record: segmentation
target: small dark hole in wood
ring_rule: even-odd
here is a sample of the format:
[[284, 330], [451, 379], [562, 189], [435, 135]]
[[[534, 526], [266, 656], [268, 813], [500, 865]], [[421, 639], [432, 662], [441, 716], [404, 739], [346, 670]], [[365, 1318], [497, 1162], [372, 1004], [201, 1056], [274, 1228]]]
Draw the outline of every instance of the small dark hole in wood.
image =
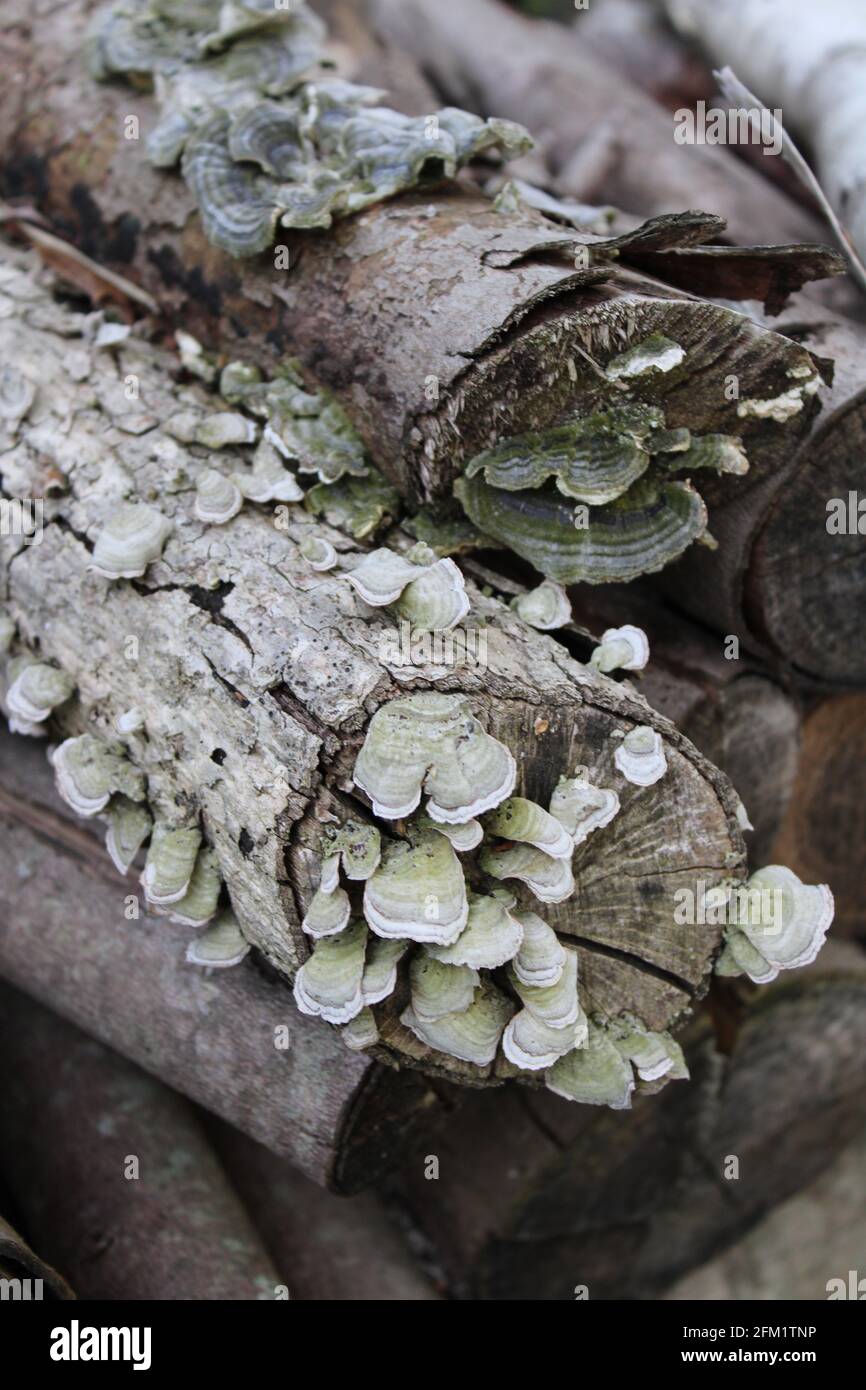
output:
[[225, 761], [227, 754], [225, 750], [218, 747], [213, 750], [210, 756], [212, 761], [213, 761], [218, 765], [222, 766]]
[[241, 852], [244, 857], [248, 857], [254, 847], [254, 841], [246, 829], [242, 828], [239, 835], [238, 845]]

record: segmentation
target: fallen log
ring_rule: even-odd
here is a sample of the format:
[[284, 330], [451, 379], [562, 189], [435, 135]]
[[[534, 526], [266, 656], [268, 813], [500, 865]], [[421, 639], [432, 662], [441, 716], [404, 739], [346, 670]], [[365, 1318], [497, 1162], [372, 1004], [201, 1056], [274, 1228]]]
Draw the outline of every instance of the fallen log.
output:
[[284, 1271], [293, 1301], [432, 1301], [439, 1296], [413, 1256], [401, 1232], [389, 1218], [382, 1200], [371, 1192], [348, 1198], [325, 1193], [260, 1145], [238, 1131], [216, 1121], [207, 1124], [209, 1136], [279, 1270]]
[[[275, 515], [246, 504], [222, 529], [198, 520], [199, 484], [216, 452], [205, 444], [178, 445], [177, 433], [212, 439], [228, 418], [205, 390], [172, 381], [173, 359], [130, 336], [111, 351], [87, 348], [79, 317], [52, 305], [54, 330], [38, 327], [49, 307], [29, 277], [11, 267], [4, 284], [19, 312], [0, 325], [16, 358], [29, 413], [19, 421], [3, 475], [32, 497], [48, 450], [65, 488], [49, 499], [39, 544], [15, 536], [3, 538], [6, 614], [12, 646], [6, 676], [6, 711], [21, 714], [15, 660], [55, 663], [67, 684], [51, 723], [78, 757], [105, 759], [106, 789], [98, 803], [55, 753], [57, 784], [79, 811], [106, 810], [110, 786], [140, 804], [145, 795], [156, 823], [142, 883], [157, 906], [176, 900], [161, 892], [164, 841], [177, 831], [191, 847], [182, 892], [186, 892], [203, 833], [243, 933], [284, 974], [293, 976], [309, 954], [302, 919], [313, 910], [332, 823], [371, 826], [366, 800], [387, 820], [384, 791], [362, 799], [351, 780], [360, 748], [370, 764], [361, 789], [389, 775], [389, 745], [374, 753], [405, 685], [430, 689], [436, 719], [478, 716], [473, 737], [497, 751], [484, 776], [516, 754], [520, 792], [547, 800], [578, 760], [603, 787], [617, 780], [619, 813], [609, 832], [581, 845], [577, 888], [563, 859], [556, 859], [557, 886], [542, 889], [546, 920], [575, 941], [587, 1004], [602, 1017], [634, 1012], [652, 1031], [664, 1031], [703, 990], [721, 939], [721, 922], [707, 930], [671, 918], [674, 890], [740, 875], [744, 868], [739, 802], [726, 780], [636, 694], [573, 661], [557, 643], [528, 627], [507, 607], [468, 588], [454, 565], [440, 569], [484, 629], [468, 627], [462, 652], [405, 670], [393, 646], [394, 620], [388, 609], [363, 602], [358, 547], [299, 508], [283, 505]], [[490, 1056], [483, 1065], [430, 1049], [398, 1021], [405, 1000], [399, 989], [381, 1024], [384, 1056], [477, 1082], [502, 1079]], [[630, 781], [620, 769], [620, 740], [635, 726], [649, 731], [652, 789]], [[463, 876], [454, 854], [440, 848], [432, 894], [444, 914], [450, 892], [466, 906]], [[237, 494], [261, 477], [224, 447]], [[133, 535], [113, 530], [120, 504], [133, 497], [151, 503], [132, 513]], [[494, 806], [506, 792], [480, 783], [481, 770], [457, 783]], [[329, 551], [327, 570], [315, 570], [300, 548], [312, 540]], [[86, 378], [88, 404], [59, 429]], [[231, 428], [248, 435], [253, 422], [235, 414]], [[386, 934], [364, 891], [364, 913]], [[138, 384], [131, 402], [121, 388], [130, 377]], [[397, 844], [386, 837], [386, 869]], [[131, 570], [137, 579], [105, 579]], [[281, 486], [297, 484], [283, 468]], [[629, 874], [616, 873], [625, 852]]]
[[546, 1094], [515, 1091], [506, 1096], [470, 1095], [460, 1116], [399, 1175], [392, 1200], [402, 1200], [445, 1269], [455, 1297], [491, 1300], [654, 1299], [674, 1280], [735, 1240], [760, 1218], [823, 1171], [864, 1124], [866, 1096], [859, 1059], [866, 1039], [866, 975], [862, 954], [842, 944], [827, 947], [820, 972], [756, 991], [751, 1001], [717, 997], [710, 1005], [720, 1031], [718, 1038], [706, 1014], [694, 1023], [686, 1048], [693, 1083], [687, 1088], [673, 1087], [625, 1115], [579, 1111]]
[[0, 976], [177, 1090], [247, 1132], [319, 1184], [355, 1191], [371, 1183], [390, 1162], [399, 1161], [398, 1135], [409, 1141], [414, 1127], [433, 1121], [437, 1098], [416, 1074], [398, 1074], [347, 1050], [334, 1032], [318, 1020], [301, 1018], [284, 984], [266, 976], [249, 959], [236, 969], [203, 974], [183, 961], [189, 930], [143, 914], [136, 921], [125, 916], [132, 885], [114, 870], [89, 822], [79, 823], [57, 798], [43, 752], [35, 742], [3, 733], [0, 743], [0, 817], [3, 827], [3, 854], [0, 858]]
[[253, 1225], [215, 1157], [189, 1104], [51, 1013], [4, 985], [0, 985], [0, 1051], [4, 1076], [0, 1092], [0, 1166], [35, 1237], [84, 1299], [256, 1300], [277, 1298], [280, 1280]]

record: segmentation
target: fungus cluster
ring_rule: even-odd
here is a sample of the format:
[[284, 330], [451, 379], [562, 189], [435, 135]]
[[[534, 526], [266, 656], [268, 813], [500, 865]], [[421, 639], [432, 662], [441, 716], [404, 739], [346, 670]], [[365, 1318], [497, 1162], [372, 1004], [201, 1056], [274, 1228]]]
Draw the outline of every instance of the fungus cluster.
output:
[[[723, 435], [693, 436], [687, 428], [666, 429], [664, 413], [657, 405], [622, 401], [568, 419], [545, 430], [506, 438], [471, 460], [454, 490], [469, 518], [479, 530], [509, 548], [555, 584], [622, 582], [659, 570], [679, 556], [694, 541], [706, 538], [707, 514], [703, 500], [691, 484], [672, 475], [703, 469], [741, 474], [749, 467], [739, 439]], [[609, 389], [619, 393], [649, 372], [671, 371], [686, 355], [679, 345], [655, 335], [608, 363]]]
[[[547, 808], [514, 793], [518, 767], [508, 747], [484, 730], [463, 695], [416, 692], [383, 705], [372, 718], [355, 764], [354, 781], [388, 831], [354, 822], [326, 831], [320, 881], [301, 925], [312, 940], [312, 953], [295, 978], [295, 998], [301, 1010], [344, 1028], [347, 1045], [360, 1050], [380, 1040], [376, 1005], [399, 1009], [399, 1023], [427, 1047], [482, 1070], [496, 1065], [543, 1077], [551, 1088], [576, 1099], [612, 1105], [628, 1104], [635, 1081], [686, 1074], [678, 1046], [666, 1035], [649, 1032], [636, 1020], [589, 1019], [580, 1001], [577, 951], [562, 942], [542, 916], [518, 900], [521, 884], [541, 903], [561, 903], [575, 891], [571, 862], [575, 847], [609, 823], [620, 809], [616, 790], [595, 785], [584, 768], [558, 781]], [[395, 582], [388, 594], [407, 576], [394, 567]], [[341, 878], [360, 884], [351, 895]]]
[[224, 6], [215, 0], [118, 0], [97, 22], [90, 45], [91, 68], [96, 78], [151, 82], [161, 114], [148, 140], [148, 154], [157, 167], [170, 167], [180, 160], [184, 177], [199, 207], [205, 232], [213, 243], [236, 257], [256, 254], [272, 243], [277, 227], [316, 228], [434, 178], [453, 177], [461, 166], [481, 152], [495, 147], [509, 156], [527, 151], [531, 143], [524, 129], [504, 120], [484, 120], [451, 106], [426, 117], [408, 117], [381, 105], [385, 92], [336, 79], [321, 59], [325, 27], [302, 1], [279, 7], [271, 0], [249, 0]]

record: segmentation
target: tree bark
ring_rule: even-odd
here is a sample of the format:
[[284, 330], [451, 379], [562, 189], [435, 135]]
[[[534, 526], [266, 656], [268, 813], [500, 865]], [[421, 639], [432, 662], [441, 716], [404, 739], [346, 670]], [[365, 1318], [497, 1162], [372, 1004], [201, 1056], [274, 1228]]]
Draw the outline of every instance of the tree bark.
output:
[[247, 1214], [217, 1160], [191, 1108], [183, 1099], [9, 987], [0, 985], [0, 1048], [4, 1077], [0, 1093], [0, 1166], [35, 1237], [83, 1298], [118, 1300], [273, 1300], [281, 1280]]
[[209, 1122], [208, 1133], [279, 1269], [288, 1271], [290, 1298], [301, 1301], [436, 1301], [439, 1296], [430, 1280], [423, 1273], [380, 1198], [372, 1193], [347, 1198], [325, 1193], [253, 1140], [221, 1123]]
[[[0, 744], [0, 805], [4, 850], [0, 867], [0, 976], [185, 1095], [247, 1132], [319, 1184], [354, 1192], [371, 1183], [386, 1166], [399, 1160], [400, 1143], [411, 1142], [413, 1130], [436, 1119], [437, 1097], [416, 1073], [397, 1073], [345, 1048], [335, 1031], [319, 1021], [300, 1016], [283, 981], [266, 975], [249, 959], [234, 969], [204, 974], [183, 962], [188, 932], [159, 918], [124, 919], [124, 898], [132, 889], [113, 869], [90, 823], [81, 824], [58, 802], [43, 753], [33, 742], [3, 734]], [[288, 1030], [289, 1048], [279, 1051], [274, 1041], [279, 1030]]]
[[[244, 933], [280, 971], [291, 976], [308, 951], [299, 921], [316, 885], [323, 820], [336, 813], [370, 814], [351, 792], [351, 771], [371, 714], [406, 688], [405, 673], [381, 656], [394, 619], [364, 605], [337, 570], [315, 575], [299, 554], [299, 544], [312, 533], [328, 537], [345, 563], [357, 547], [294, 508], [277, 530], [266, 512], [246, 507], [220, 532], [191, 520], [194, 479], [210, 459], [197, 445], [183, 452], [181, 470], [165, 468], [166, 451], [177, 447], [163, 427], [180, 406], [208, 411], [214, 397], [172, 381], [173, 359], [131, 338], [114, 357], [83, 346], [80, 318], [52, 304], [52, 330], [40, 326], [49, 305], [22, 272], [4, 282], [19, 317], [0, 319], [0, 345], [39, 388], [36, 423], [22, 422], [23, 463], [14, 477], [24, 496], [39, 495], [45, 447], [69, 489], [47, 503], [42, 543], [4, 538], [5, 605], [25, 646], [56, 662], [76, 682], [78, 697], [60, 711], [56, 729], [66, 735], [88, 729], [113, 738], [117, 717], [133, 707], [144, 712], [145, 730], [130, 739], [130, 756], [146, 771], [149, 802], [163, 817], [202, 822]], [[485, 624], [487, 660], [454, 664], [435, 686], [467, 695], [485, 727], [518, 754], [520, 790], [546, 804], [560, 775], [583, 763], [603, 785], [611, 785], [616, 732], [640, 723], [659, 729], [668, 751], [668, 773], [652, 791], [623, 784], [621, 811], [601, 844], [581, 847], [576, 894], [546, 913], [551, 925], [577, 940], [588, 1006], [605, 1014], [633, 1011], [654, 1029], [664, 1029], [704, 990], [721, 932], [675, 925], [672, 910], [676, 888], [737, 873], [744, 864], [736, 797], [726, 780], [636, 694], [574, 662], [560, 644], [524, 625], [510, 609], [472, 589], [472, 622]], [[135, 582], [108, 582], [90, 572], [92, 539], [123, 497], [155, 498], [175, 528], [163, 555]], [[476, 1069], [427, 1051], [393, 1019], [388, 1027], [386, 1056], [475, 1080]], [[128, 402], [120, 387], [131, 376], [139, 382], [139, 400]], [[90, 406], [69, 416], [69, 400], [80, 400], [84, 379]], [[412, 686], [434, 683], [424, 667], [415, 667]]]
[[439, 1162], [437, 1180], [430, 1180], [419, 1157], [407, 1168], [397, 1189], [444, 1266], [457, 1297], [487, 1300], [655, 1299], [673, 1280], [747, 1231], [759, 1217], [815, 1178], [862, 1126], [866, 1112], [866, 1089], [859, 1061], [866, 1038], [866, 970], [862, 954], [841, 942], [839, 954], [828, 944], [818, 969], [753, 992], [751, 1003], [737, 1003], [728, 990], [720, 991], [712, 1007], [721, 1033], [716, 1041], [707, 1014], [694, 1023], [686, 1053], [693, 1077], [688, 1087], [672, 1087], [623, 1114], [577, 1110], [547, 1094], [515, 1092], [503, 1097], [471, 1095], [461, 1115], [430, 1147]]

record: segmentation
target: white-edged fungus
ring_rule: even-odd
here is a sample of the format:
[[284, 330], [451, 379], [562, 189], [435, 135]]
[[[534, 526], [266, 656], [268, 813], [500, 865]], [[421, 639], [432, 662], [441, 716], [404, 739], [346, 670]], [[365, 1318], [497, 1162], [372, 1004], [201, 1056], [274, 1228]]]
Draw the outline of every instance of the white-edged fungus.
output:
[[196, 486], [195, 517], [205, 524], [223, 525], [233, 518], [242, 508], [244, 499], [241, 491], [234, 480], [215, 469], [206, 469], [197, 477]]
[[514, 988], [525, 1008], [546, 1026], [555, 1029], [570, 1028], [583, 1017], [578, 994], [578, 959], [576, 951], [565, 947], [566, 959], [562, 973], [556, 982], [548, 986], [527, 985], [521, 980], [513, 966], [509, 970], [509, 975]]
[[294, 982], [294, 996], [299, 1009], [304, 1014], [321, 1017], [332, 1024], [346, 1024], [365, 1006], [362, 988], [368, 932], [364, 922], [355, 921], [338, 935], [324, 938], [316, 942], [312, 954], [299, 969]]
[[410, 965], [411, 1005], [415, 1018], [424, 1025], [451, 1014], [464, 1012], [472, 1004], [480, 979], [478, 970], [465, 965], [445, 964], [422, 951], [413, 958]]
[[364, 894], [364, 915], [372, 930], [382, 937], [405, 938], [422, 943], [446, 945], [455, 941], [465, 926], [468, 918], [468, 904], [462, 868], [448, 839], [433, 832], [419, 831], [412, 844], [402, 841], [392, 842], [384, 853], [381, 864], [366, 882]]
[[233, 913], [228, 909], [223, 912], [189, 943], [186, 950], [187, 963], [207, 968], [229, 968], [240, 964], [250, 951], [250, 944], [245, 938]]
[[303, 931], [315, 939], [336, 935], [343, 931], [348, 924], [351, 913], [351, 905], [347, 893], [340, 887], [335, 887], [328, 892], [319, 889], [314, 895], [301, 923]]
[[234, 473], [234, 481], [248, 500], [261, 504], [272, 502], [294, 503], [302, 501], [305, 495], [294, 474], [285, 467], [280, 454], [268, 439], [264, 438], [257, 447], [253, 457], [251, 472], [242, 474]]
[[123, 796], [112, 797], [108, 810], [108, 825], [106, 835], [106, 848], [112, 861], [119, 872], [125, 875], [129, 870], [136, 856], [150, 834], [153, 826], [152, 816], [145, 805], [131, 801]]
[[392, 820], [407, 817], [417, 808], [423, 791], [428, 793], [427, 813], [437, 822], [463, 824], [499, 804], [512, 791], [516, 777], [516, 762], [507, 747], [485, 732], [463, 696], [424, 691], [393, 700], [378, 710], [371, 720], [354, 769], [354, 783], [370, 797], [375, 815]]
[[218, 450], [225, 447], [255, 443], [258, 437], [259, 429], [255, 422], [245, 416], [235, 412], [215, 412], [207, 415], [196, 424], [194, 438], [195, 442], [213, 450]]
[[601, 672], [606, 673], [616, 670], [643, 670], [649, 659], [649, 643], [646, 633], [637, 626], [626, 624], [618, 628], [610, 628], [603, 632], [601, 642], [592, 653], [590, 664]]
[[339, 884], [340, 860], [340, 854], [332, 854], [324, 857], [321, 862], [319, 891], [325, 894], [333, 893]]
[[585, 1045], [568, 1053], [551, 1067], [545, 1078], [547, 1088], [556, 1094], [575, 1102], [607, 1106], [613, 1109], [630, 1109], [635, 1082], [631, 1064], [619, 1051], [605, 1030], [590, 1023], [588, 1037]]
[[217, 378], [217, 364], [213, 357], [207, 353], [197, 339], [182, 329], [175, 329], [174, 336], [181, 362], [186, 371], [211, 385]]
[[567, 957], [566, 950], [550, 925], [532, 911], [521, 911], [513, 914], [523, 929], [523, 939], [519, 950], [514, 958], [513, 967], [517, 981], [523, 985], [543, 988], [555, 985], [561, 978], [566, 965]]
[[50, 755], [58, 791], [65, 802], [82, 817], [92, 817], [105, 809], [114, 793], [121, 793], [133, 801], [140, 802], [145, 799], [144, 775], [127, 760], [122, 750], [117, 750], [89, 733], [63, 741]]
[[406, 557], [383, 547], [369, 552], [355, 569], [344, 576], [365, 602], [372, 607], [391, 606], [417, 630], [438, 631], [450, 630], [469, 613], [469, 602], [462, 573], [450, 558], [437, 559], [430, 547], [419, 543]]
[[564, 827], [572, 837], [575, 848], [583, 843], [594, 830], [602, 828], [611, 822], [620, 809], [619, 797], [614, 790], [594, 786], [589, 780], [588, 768], [579, 767], [572, 778], [560, 777], [550, 800], [550, 812]]
[[330, 542], [323, 537], [309, 534], [302, 542], [300, 548], [300, 553], [314, 571], [323, 572], [333, 569], [337, 562], [336, 550]]
[[617, 768], [630, 783], [643, 787], [651, 786], [663, 777], [667, 769], [667, 762], [661, 735], [649, 726], [637, 726], [625, 734], [614, 755], [614, 761]]
[[372, 936], [368, 938], [364, 971], [361, 986], [365, 1005], [369, 1006], [380, 1002], [392, 994], [397, 984], [399, 962], [409, 948], [409, 942], [404, 940], [393, 940]]
[[532, 1071], [549, 1069], [561, 1057], [572, 1050], [585, 1044], [588, 1034], [588, 1025], [585, 1015], [581, 1014], [573, 1024], [565, 1027], [555, 1028], [543, 1022], [528, 1009], [524, 1008], [511, 1019], [504, 1032], [502, 1044], [504, 1056], [513, 1064], [522, 1070]]
[[[70, 698], [75, 689], [75, 683], [67, 673], [52, 665], [41, 662], [28, 662], [14, 677], [6, 693], [6, 705], [11, 716], [17, 720], [33, 724], [41, 723], [49, 718], [53, 710]], [[13, 669], [17, 663], [11, 663]]]
[[140, 879], [148, 903], [158, 908], [181, 902], [188, 891], [202, 840], [201, 832], [196, 828], [175, 827], [166, 822], [157, 822], [154, 827], [144, 869]]
[[531, 627], [542, 631], [554, 630], [569, 624], [572, 619], [572, 607], [567, 593], [563, 586], [551, 580], [545, 580], [534, 589], [519, 595], [511, 600], [511, 606], [520, 618]]
[[472, 819], [462, 824], [451, 824], [433, 821], [428, 817], [422, 817], [423, 824], [448, 838], [454, 849], [459, 853], [465, 853], [477, 847], [483, 839], [483, 828], [478, 820]]
[[514, 958], [523, 941], [523, 929], [520, 922], [510, 911], [514, 898], [489, 895], [470, 895], [467, 925], [454, 943], [448, 946], [431, 946], [427, 948], [428, 955], [445, 964], [468, 966], [477, 969], [496, 969]]
[[159, 558], [172, 528], [172, 522], [155, 508], [142, 504], [128, 504], [121, 507], [117, 513], [103, 528], [96, 540], [90, 568], [108, 579], [129, 579], [143, 576], [149, 564]]
[[355, 1017], [342, 1027], [341, 1034], [343, 1041], [348, 1048], [354, 1051], [361, 1051], [376, 1044], [379, 1040], [379, 1033], [374, 1014], [371, 1008], [365, 1006]]
[[488, 1066], [494, 1059], [504, 1030], [514, 1011], [514, 1004], [486, 978], [477, 990], [473, 1003], [467, 1009], [428, 1022], [418, 1019], [410, 1004], [401, 1015], [401, 1022], [431, 1049], [442, 1052], [477, 1066]]
[[681, 1048], [668, 1033], [652, 1032], [636, 1020], [625, 1018], [609, 1026], [607, 1031], [621, 1055], [631, 1062], [642, 1081], [651, 1082], [666, 1077], [673, 1079], [687, 1078], [689, 1074]]
[[556, 903], [563, 902], [573, 894], [575, 885], [570, 860], [561, 858], [556, 859], [529, 844], [516, 844], [509, 847], [485, 848], [480, 859], [480, 867], [487, 873], [498, 880], [516, 879], [523, 882], [541, 902]]
[[203, 845], [199, 850], [187, 889], [183, 897], [172, 905], [170, 915], [172, 922], [193, 927], [203, 926], [210, 922], [217, 912], [222, 885], [222, 881], [217, 854], [211, 846]]
[[572, 837], [559, 820], [532, 801], [522, 797], [510, 797], [485, 816], [484, 826], [487, 831], [503, 839], [532, 845], [551, 857], [559, 859], [570, 859], [574, 849]]
[[145, 719], [143, 711], [137, 707], [133, 707], [118, 716], [115, 722], [115, 728], [118, 734], [125, 738], [144, 729]]
[[828, 885], [805, 885], [794, 872], [785, 866], [771, 865], [757, 871], [742, 885], [732, 890], [728, 905], [730, 923], [725, 932], [725, 948], [716, 965], [718, 974], [747, 973], [756, 983], [765, 983], [775, 978], [781, 970], [802, 967], [814, 961], [823, 945], [834, 914], [834, 901]]

